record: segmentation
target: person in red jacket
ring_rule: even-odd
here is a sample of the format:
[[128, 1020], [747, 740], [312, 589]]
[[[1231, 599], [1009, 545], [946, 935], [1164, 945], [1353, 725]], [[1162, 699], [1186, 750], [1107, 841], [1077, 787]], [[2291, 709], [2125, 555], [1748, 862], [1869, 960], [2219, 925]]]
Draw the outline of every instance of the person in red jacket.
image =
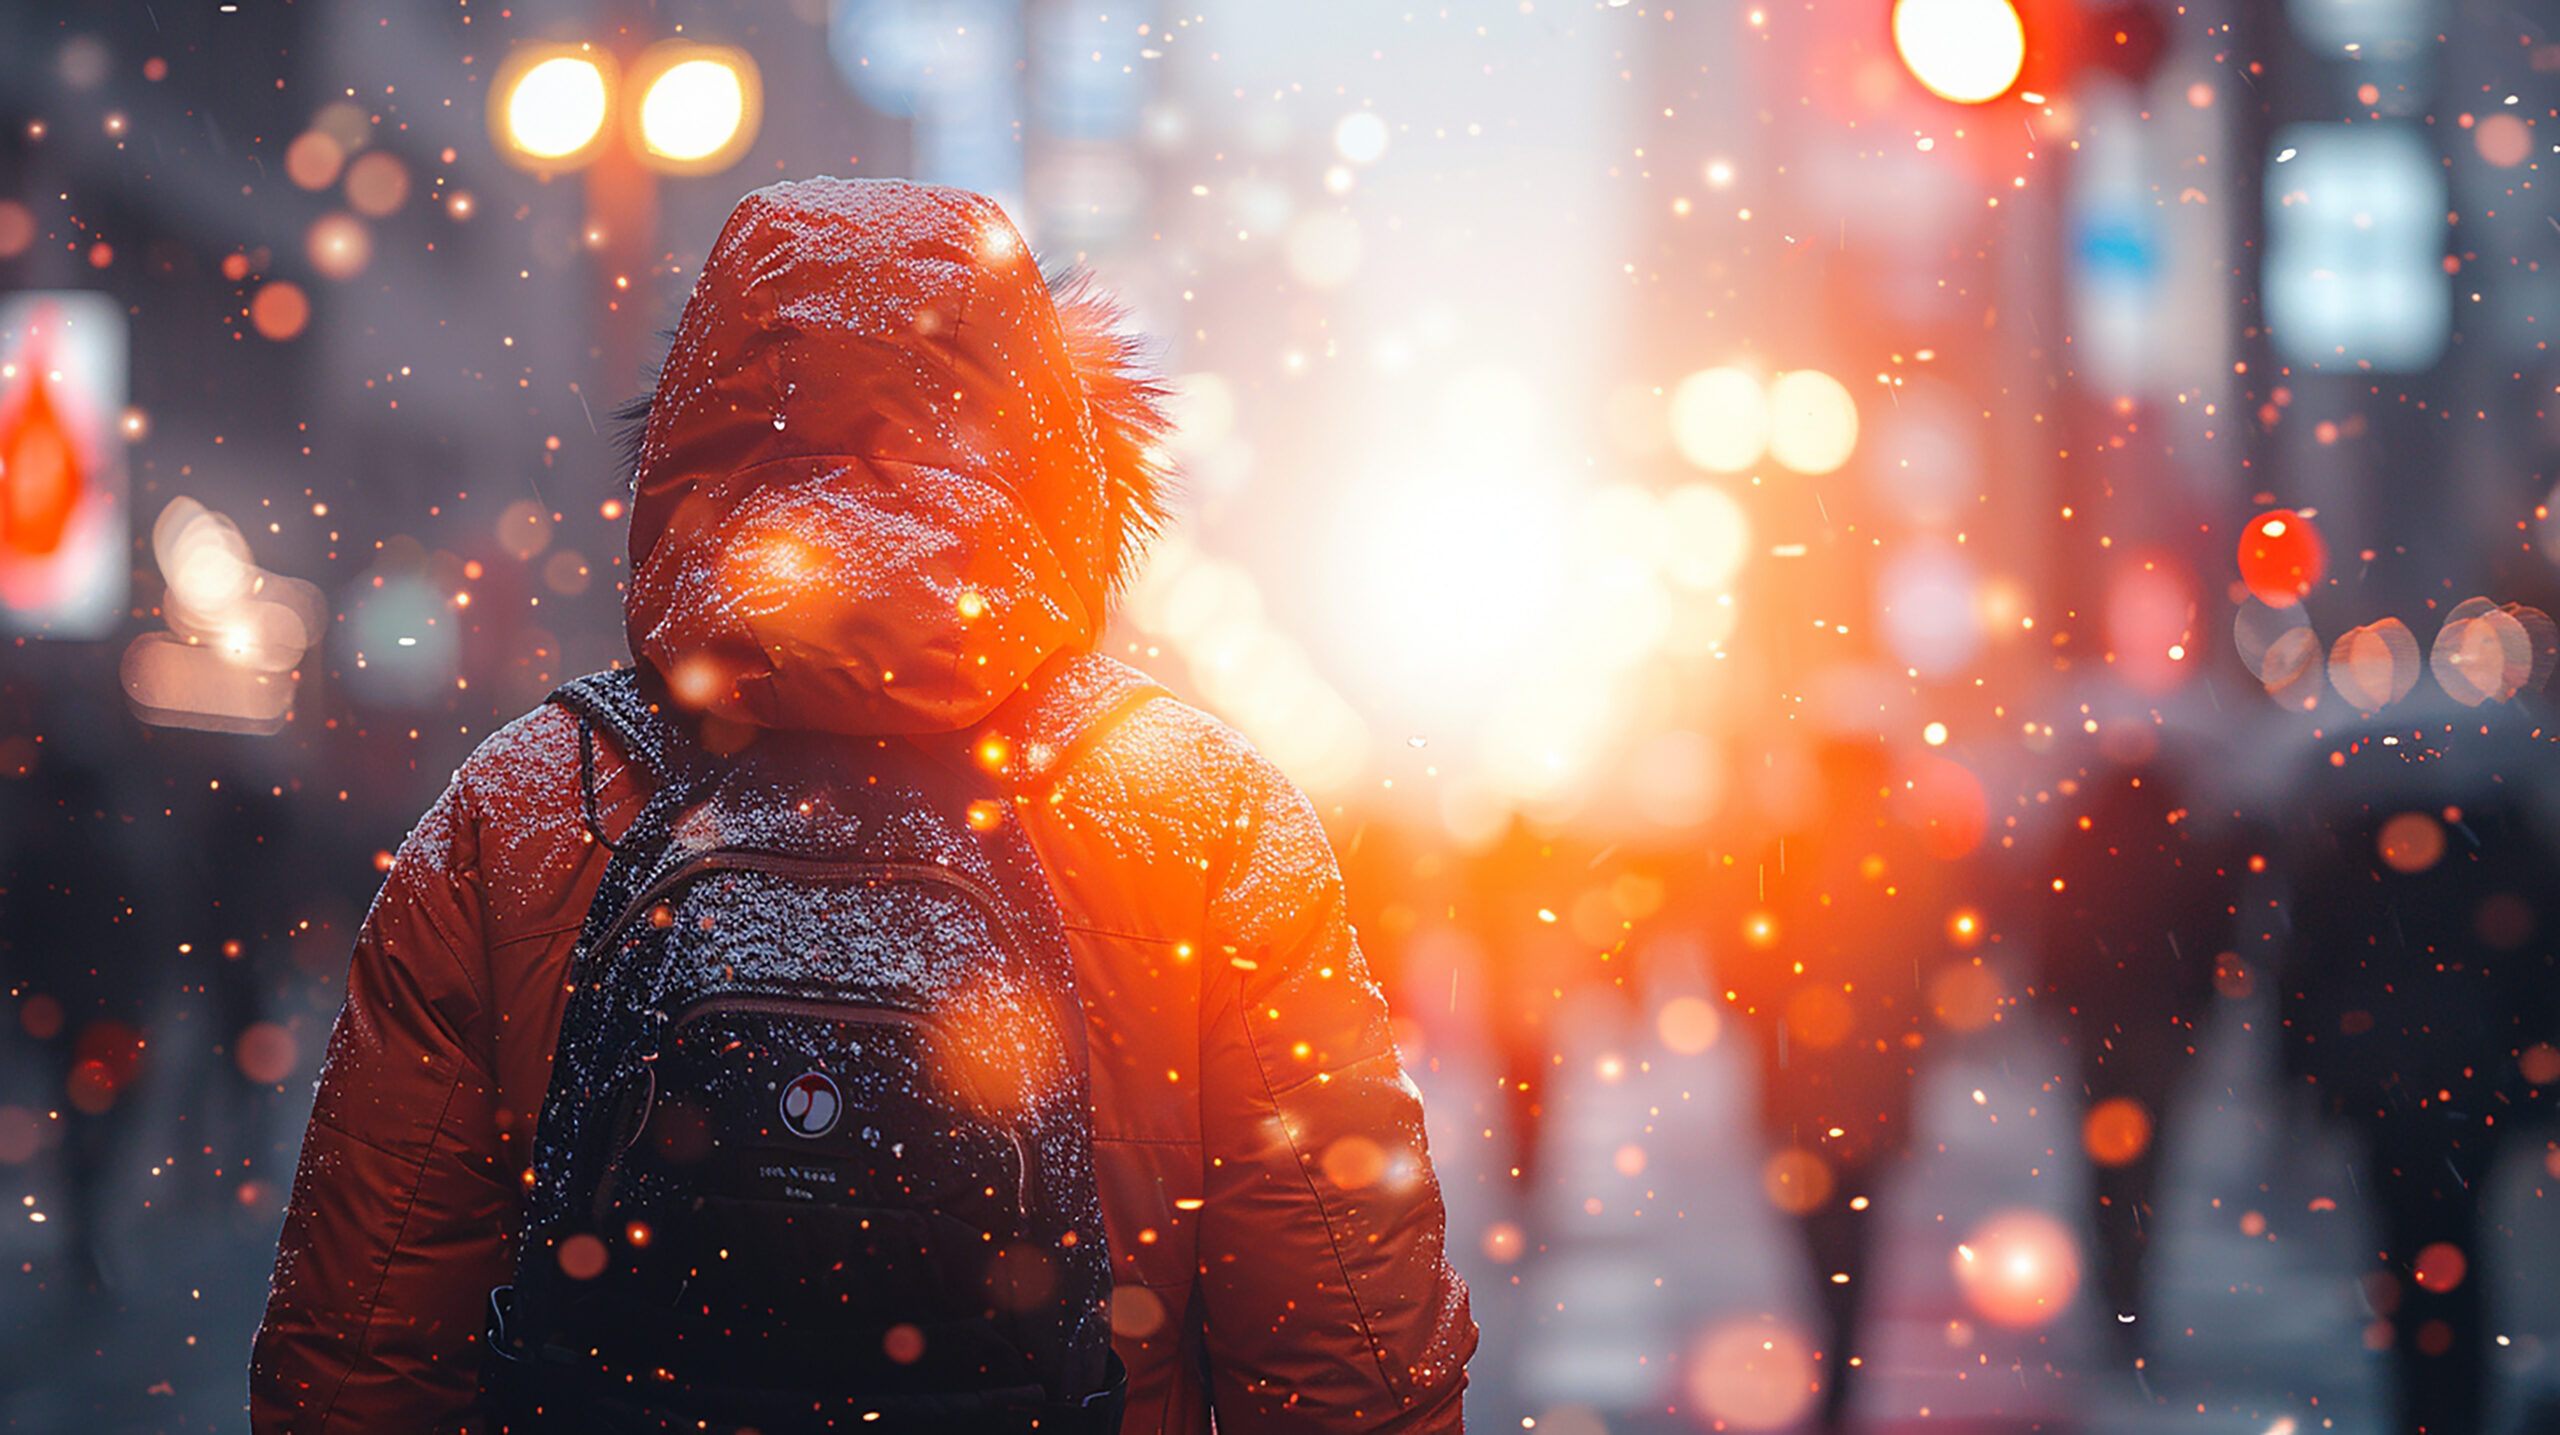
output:
[[[1385, 1432], [1458, 1431], [1475, 1327], [1452, 1267], [1417, 1092], [1400, 1067], [1383, 1003], [1345, 917], [1340, 875], [1314, 810], [1276, 769], [1222, 722], [1161, 695], [1126, 703], [1079, 745], [1046, 741], [1059, 712], [1131, 675], [1095, 654], [1110, 599], [1161, 518], [1158, 388], [1137, 370], [1107, 301], [1077, 285], [1055, 294], [1000, 208], [975, 194], [899, 182], [821, 179], [771, 186], [741, 201], [707, 261], [669, 351], [638, 452], [626, 621], [634, 655], [697, 720], [706, 746], [780, 729], [970, 741], [999, 765], [1058, 899], [1089, 1030], [1095, 1158], [1114, 1275], [1113, 1343], [1130, 1376], [1124, 1430]], [[485, 741], [402, 845], [359, 938], [307, 1133], [250, 1373], [258, 1432], [474, 1430], [489, 1293], [509, 1279], [529, 1149], [564, 1008], [567, 968], [608, 852], [648, 795], [648, 777], [606, 739], [586, 762], [576, 718], [546, 704]]]

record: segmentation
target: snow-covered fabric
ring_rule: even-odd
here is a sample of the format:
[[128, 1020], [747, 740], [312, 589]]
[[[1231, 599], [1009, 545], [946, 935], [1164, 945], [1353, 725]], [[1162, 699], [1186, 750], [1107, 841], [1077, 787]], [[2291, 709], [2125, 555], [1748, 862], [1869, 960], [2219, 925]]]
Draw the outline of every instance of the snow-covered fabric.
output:
[[1109, 302], [1081, 283], [1065, 289], [1067, 324], [1023, 239], [993, 202], [971, 193], [898, 181], [817, 179], [759, 189], [737, 207], [714, 247], [668, 351], [637, 457], [627, 621], [633, 651], [663, 674], [679, 703], [741, 724], [866, 734], [942, 731], [979, 721], [1052, 652], [1089, 648], [1103, 627], [1107, 599], [1161, 514], [1159, 386], [1133, 372]]

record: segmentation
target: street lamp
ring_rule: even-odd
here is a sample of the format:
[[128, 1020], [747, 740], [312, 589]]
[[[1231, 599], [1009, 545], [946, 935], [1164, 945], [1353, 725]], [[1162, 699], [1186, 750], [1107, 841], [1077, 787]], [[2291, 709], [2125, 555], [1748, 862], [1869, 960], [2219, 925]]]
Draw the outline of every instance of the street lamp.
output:
[[[673, 38], [647, 46], [623, 73], [613, 57], [591, 42], [518, 46], [500, 67], [490, 90], [488, 123], [494, 146], [511, 164], [544, 177], [581, 170], [586, 212], [583, 228], [601, 274], [612, 276], [616, 289], [604, 301], [599, 350], [604, 372], [617, 376], [636, 370], [646, 329], [637, 322], [641, 309], [619, 291], [650, 268], [658, 220], [657, 175], [707, 175], [733, 166], [754, 143], [761, 120], [761, 85], [757, 65], [743, 49]], [[619, 112], [620, 145], [610, 139]]]
[[522, 168], [544, 173], [574, 170], [593, 162], [602, 148], [612, 100], [614, 67], [611, 58], [590, 45], [520, 45], [506, 58], [490, 90], [489, 126], [500, 153]]
[[732, 165], [753, 141], [761, 121], [761, 85], [755, 61], [742, 50], [671, 39], [649, 47], [634, 64], [629, 89], [641, 97], [626, 113], [626, 136], [634, 152], [649, 166], [669, 173], [694, 174], [715, 172]]
[[594, 164], [607, 151], [611, 117], [621, 103], [623, 138], [631, 156], [651, 169], [678, 174], [705, 174], [728, 168], [753, 144], [761, 121], [761, 81], [755, 61], [742, 49], [669, 39], [643, 50], [626, 77], [617, 77], [614, 59], [591, 44], [520, 45], [502, 65], [490, 92], [488, 123], [496, 147], [512, 164], [544, 175], [572, 171]]

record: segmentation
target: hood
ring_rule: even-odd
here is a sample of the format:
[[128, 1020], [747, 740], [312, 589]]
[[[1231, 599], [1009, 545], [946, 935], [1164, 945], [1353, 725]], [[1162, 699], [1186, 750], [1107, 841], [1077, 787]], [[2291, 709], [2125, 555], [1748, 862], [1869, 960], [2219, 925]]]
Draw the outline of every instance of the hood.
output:
[[1140, 367], [1116, 306], [1078, 277], [1053, 287], [1000, 207], [978, 194], [899, 181], [823, 179], [777, 184], [750, 194], [733, 211], [696, 282], [649, 404], [635, 465], [626, 625], [633, 653], [685, 708], [735, 724], [865, 734], [940, 732], [979, 722], [1049, 656], [1094, 645], [1110, 602], [1164, 516], [1163, 388]]

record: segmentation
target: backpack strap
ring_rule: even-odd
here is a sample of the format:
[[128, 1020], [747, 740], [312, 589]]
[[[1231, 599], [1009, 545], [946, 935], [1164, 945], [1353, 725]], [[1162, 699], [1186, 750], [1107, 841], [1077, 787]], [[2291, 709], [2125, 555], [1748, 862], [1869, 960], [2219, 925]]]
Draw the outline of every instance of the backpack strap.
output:
[[[1062, 774], [1142, 706], [1172, 694], [1158, 682], [1134, 667], [1099, 653], [1077, 652], [1053, 656], [967, 738], [971, 749], [992, 735], [1004, 739], [1006, 756], [998, 768], [1015, 786], [1036, 787]], [[581, 676], [559, 686], [548, 697], [580, 719], [582, 814], [589, 832], [610, 851], [615, 845], [602, 830], [597, 807], [594, 735], [598, 728], [610, 734], [624, 754], [643, 768], [660, 790], [693, 775], [698, 750], [688, 733], [650, 690], [638, 668], [617, 668]]]
[[638, 668], [615, 668], [578, 677], [555, 689], [546, 701], [557, 703], [577, 717], [580, 727], [581, 815], [590, 834], [610, 852], [618, 845], [602, 830], [598, 810], [594, 733], [600, 728], [612, 735], [621, 751], [648, 773], [654, 785], [661, 788], [687, 773], [690, 741], [670, 715], [646, 692]]

